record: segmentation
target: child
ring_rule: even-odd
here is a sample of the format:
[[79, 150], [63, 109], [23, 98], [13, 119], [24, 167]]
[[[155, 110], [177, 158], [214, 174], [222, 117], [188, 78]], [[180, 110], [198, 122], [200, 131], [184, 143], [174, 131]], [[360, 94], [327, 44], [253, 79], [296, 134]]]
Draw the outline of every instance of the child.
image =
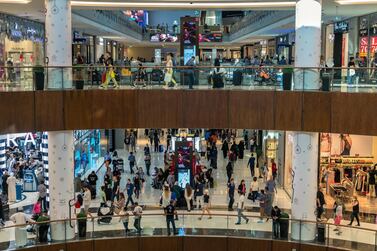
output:
[[105, 88], [107, 88], [109, 84], [109, 83], [112, 79], [114, 86], [114, 88], [119, 88], [119, 86], [115, 78], [116, 76], [115, 70], [113, 66], [111, 65], [109, 65], [109, 68], [107, 73], [106, 74], [106, 80], [103, 84], [102, 83], [100, 87]]
[[212, 219], [210, 209], [209, 211], [210, 205], [210, 198], [208, 189], [207, 188], [204, 192], [203, 200], [204, 204], [202, 210], [202, 214], [199, 218], [199, 220], [201, 220], [205, 213], [206, 212], [208, 213], [209, 217], [208, 219]]
[[[142, 83], [144, 88], [145, 87], [146, 87], [145, 79], [146, 75], [146, 74], [145, 70], [142, 64], [140, 63], [139, 62], [138, 69], [138, 70], [136, 74], [136, 82], [137, 84]], [[134, 84], [131, 86], [135, 86]]]
[[339, 226], [341, 223], [343, 210], [343, 206], [341, 202], [340, 201], [336, 201], [334, 204], [335, 218], [334, 223], [336, 227], [334, 230], [335, 231], [337, 231], [337, 235], [340, 235], [342, 232]]
[[126, 235], [129, 231], [128, 224], [129, 226], [129, 213], [127, 211], [127, 207], [124, 207], [121, 211], [119, 215], [120, 215], [119, 223], [121, 220], [123, 224], [125, 229], [125, 231]]

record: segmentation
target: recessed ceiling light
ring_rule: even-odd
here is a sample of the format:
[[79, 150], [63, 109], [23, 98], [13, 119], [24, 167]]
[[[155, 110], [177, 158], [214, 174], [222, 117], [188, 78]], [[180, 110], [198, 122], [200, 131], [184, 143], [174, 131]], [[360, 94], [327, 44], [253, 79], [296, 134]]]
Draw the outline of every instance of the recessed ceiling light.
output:
[[112, 7], [135, 8], [156, 8], [160, 7], [171, 8], [180, 8], [178, 7], [186, 8], [214, 8], [218, 9], [225, 8], [274, 8], [272, 7], [281, 8], [288, 8], [293, 7], [297, 4], [291, 1], [273, 2], [219, 2], [215, 4], [206, 2], [111, 2], [89, 1], [71, 1], [71, 6], [90, 7]]
[[31, 0], [0, 0], [0, 5], [1, 3], [5, 3], [20, 4], [27, 4], [33, 1]]
[[358, 5], [373, 4], [377, 4], [377, 0], [336, 0], [336, 4], [337, 3], [341, 5]]

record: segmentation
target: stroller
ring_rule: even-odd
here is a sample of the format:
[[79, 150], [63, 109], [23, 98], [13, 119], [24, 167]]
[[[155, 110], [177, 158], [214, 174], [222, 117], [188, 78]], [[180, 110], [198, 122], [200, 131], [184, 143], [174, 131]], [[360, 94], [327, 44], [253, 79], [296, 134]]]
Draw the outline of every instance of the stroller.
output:
[[111, 201], [108, 201], [105, 205], [101, 205], [99, 208], [97, 213], [99, 217], [97, 221], [98, 224], [102, 224], [100, 223], [106, 224], [110, 224], [112, 219], [113, 214], [114, 216], [114, 211], [112, 205], [111, 206]]

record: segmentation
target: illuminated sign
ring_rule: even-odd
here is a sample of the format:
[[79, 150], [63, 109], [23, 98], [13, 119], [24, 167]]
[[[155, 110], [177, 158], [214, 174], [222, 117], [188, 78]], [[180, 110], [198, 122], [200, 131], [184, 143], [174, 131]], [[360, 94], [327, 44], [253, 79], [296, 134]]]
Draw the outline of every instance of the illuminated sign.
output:
[[360, 38], [360, 55], [361, 57], [368, 56], [368, 48], [370, 52], [370, 54], [375, 54], [373, 53], [377, 52], [377, 36], [373, 36], [375, 37], [370, 37], [370, 46], [369, 44], [368, 37], [364, 37]]
[[19, 146], [17, 142], [16, 143], [16, 139], [21, 138], [25, 139], [24, 140], [24, 143], [25, 145], [29, 143], [30, 143], [35, 146], [36, 146], [36, 143], [33, 134], [33, 133], [28, 132], [30, 133], [23, 133], [11, 134], [7, 134], [7, 145], [8, 147], [13, 146], [17, 147]]

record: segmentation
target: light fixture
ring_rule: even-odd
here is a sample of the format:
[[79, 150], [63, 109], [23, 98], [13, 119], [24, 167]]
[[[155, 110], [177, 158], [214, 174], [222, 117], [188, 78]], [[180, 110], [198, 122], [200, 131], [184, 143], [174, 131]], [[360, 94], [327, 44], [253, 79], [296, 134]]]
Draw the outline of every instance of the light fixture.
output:
[[84, 1], [75, 1], [71, 1], [71, 6], [84, 7], [105, 7], [109, 8], [113, 7], [117, 8], [121, 7], [126, 8], [141, 8], [145, 9], [152, 8], [213, 8], [217, 9], [226, 8], [285, 8], [290, 8], [295, 7], [296, 3], [291, 1], [273, 2], [219, 2], [215, 4], [214, 3], [202, 2], [153, 2], [118, 2]]
[[33, 1], [31, 0], [0, 0], [0, 4], [27, 4]]
[[336, 0], [336, 4], [337, 3], [341, 5], [362, 5], [373, 4], [377, 4], [377, 0]]

